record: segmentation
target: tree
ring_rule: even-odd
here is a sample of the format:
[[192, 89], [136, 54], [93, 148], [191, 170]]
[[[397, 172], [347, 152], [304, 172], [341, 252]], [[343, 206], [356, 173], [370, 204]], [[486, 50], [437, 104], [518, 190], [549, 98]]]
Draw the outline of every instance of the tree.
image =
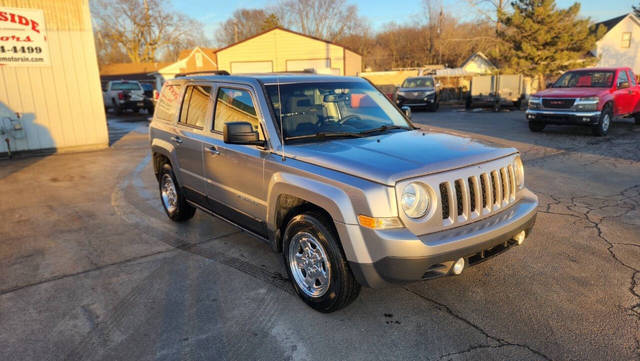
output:
[[222, 23], [217, 32], [216, 39], [219, 46], [226, 46], [244, 40], [265, 30], [266, 25], [274, 23], [279, 24], [278, 16], [271, 17], [272, 13], [268, 13], [265, 9], [236, 9], [231, 18]]
[[175, 12], [168, 8], [166, 1], [158, 0], [92, 0], [91, 9], [95, 26], [99, 58], [118, 58], [125, 53], [131, 62], [151, 62], [156, 61], [159, 55], [171, 47], [178, 48], [192, 40], [199, 39], [202, 24], [184, 15]]
[[277, 11], [280, 19], [285, 26], [298, 31], [304, 34], [324, 39], [330, 41], [335, 41], [338, 39], [354, 33], [360, 29], [363, 23], [362, 19], [358, 17], [356, 6], [347, 4], [346, 0], [286, 0], [278, 6]]
[[582, 66], [593, 64], [597, 59], [586, 55], [595, 47], [596, 39], [603, 30], [595, 31], [590, 26], [590, 19], [579, 19], [580, 4], [576, 3], [566, 9], [556, 9], [555, 0], [517, 0], [512, 3], [513, 13], [508, 15], [502, 10], [499, 15], [499, 21], [505, 27], [499, 31], [498, 36], [506, 45], [502, 50], [504, 60], [502, 65], [505, 70], [512, 71], [538, 77], [541, 87], [544, 87], [544, 76], [554, 74], [575, 67], [578, 63]]
[[270, 13], [264, 20], [261, 29], [262, 32], [267, 31], [281, 26], [278, 16], [273, 13]]
[[634, 14], [639, 18], [640, 18], [640, 4], [637, 6], [632, 6]]

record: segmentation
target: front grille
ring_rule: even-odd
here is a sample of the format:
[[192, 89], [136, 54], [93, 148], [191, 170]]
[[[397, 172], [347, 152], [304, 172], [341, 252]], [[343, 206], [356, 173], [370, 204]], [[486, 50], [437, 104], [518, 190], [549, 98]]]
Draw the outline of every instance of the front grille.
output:
[[471, 176], [466, 179], [458, 179], [440, 183], [439, 187], [442, 206], [442, 219], [445, 226], [452, 225], [495, 212], [505, 207], [515, 201], [516, 189], [514, 171], [511, 164], [504, 167]]
[[549, 99], [542, 99], [542, 104], [544, 108], [555, 109], [567, 109], [571, 108], [574, 104], [575, 103], [575, 99], [555, 99], [551, 98]]

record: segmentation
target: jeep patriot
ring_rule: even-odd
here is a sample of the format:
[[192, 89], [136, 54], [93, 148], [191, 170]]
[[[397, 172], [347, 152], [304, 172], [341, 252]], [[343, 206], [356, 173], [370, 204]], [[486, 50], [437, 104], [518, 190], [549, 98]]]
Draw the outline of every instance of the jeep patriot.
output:
[[181, 222], [190, 219], [198, 209], [232, 223], [270, 244], [274, 251], [280, 252], [294, 289], [304, 302], [318, 311], [331, 312], [346, 306], [356, 298], [362, 286], [379, 287], [389, 283], [417, 281], [448, 275], [459, 275], [466, 268], [523, 242], [534, 225], [538, 200], [525, 186], [523, 165], [517, 149], [498, 147], [468, 138], [419, 129], [393, 103], [366, 80], [361, 78], [296, 74], [264, 74], [240, 76], [195, 76], [173, 79], [164, 84], [150, 127], [150, 144], [163, 207], [171, 220]]

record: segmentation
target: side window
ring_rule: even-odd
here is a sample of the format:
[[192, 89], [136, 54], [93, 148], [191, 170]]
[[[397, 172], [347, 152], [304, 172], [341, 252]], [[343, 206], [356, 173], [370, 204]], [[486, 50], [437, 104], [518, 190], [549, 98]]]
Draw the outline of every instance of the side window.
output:
[[635, 87], [637, 85], [636, 81], [636, 77], [633, 71], [629, 70], [629, 75], [631, 86]]
[[212, 88], [209, 86], [193, 85], [187, 87], [183, 101], [179, 123], [199, 128], [203, 128], [206, 119], [206, 115], [209, 103]]
[[174, 122], [177, 115], [180, 104], [180, 85], [173, 85], [165, 84], [162, 89], [156, 106], [155, 117], [158, 119], [169, 122]]
[[258, 131], [260, 139], [264, 141], [264, 137], [260, 129], [260, 124], [254, 104], [250, 92], [245, 90], [228, 88], [220, 88], [218, 91], [215, 109], [214, 126], [214, 130], [222, 132], [224, 128], [224, 124], [228, 122], [248, 122], [253, 125], [254, 130]]
[[626, 71], [622, 70], [620, 70], [618, 74], [617, 87], [620, 88], [624, 84], [622, 83], [627, 83], [627, 86], [628, 88], [629, 82]]

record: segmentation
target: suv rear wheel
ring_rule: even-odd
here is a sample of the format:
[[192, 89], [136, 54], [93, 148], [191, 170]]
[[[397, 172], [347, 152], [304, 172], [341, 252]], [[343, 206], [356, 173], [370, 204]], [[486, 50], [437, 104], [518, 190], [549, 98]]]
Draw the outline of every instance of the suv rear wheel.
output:
[[607, 135], [613, 115], [611, 106], [612, 105], [608, 104], [603, 108], [598, 124], [592, 126], [592, 131], [593, 135], [598, 136], [603, 136]]
[[161, 168], [158, 176], [159, 184], [159, 188], [162, 204], [165, 211], [170, 219], [176, 222], [183, 222], [193, 217], [196, 209], [185, 201], [186, 199], [182, 190], [179, 186], [174, 173], [170, 164], [164, 163]]
[[302, 300], [317, 311], [328, 313], [344, 308], [356, 299], [360, 291], [360, 287], [350, 270], [338, 242], [338, 238], [332, 230], [328, 219], [318, 212], [307, 212], [296, 216], [289, 221], [284, 234], [283, 255], [286, 269], [296, 292]]

